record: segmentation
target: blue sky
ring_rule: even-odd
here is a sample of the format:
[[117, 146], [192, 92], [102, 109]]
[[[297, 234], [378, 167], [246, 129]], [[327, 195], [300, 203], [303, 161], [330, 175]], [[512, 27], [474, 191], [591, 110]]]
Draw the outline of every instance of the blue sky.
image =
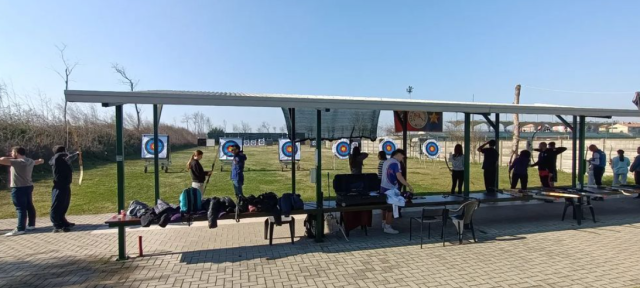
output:
[[[109, 67], [114, 61], [126, 66], [130, 74], [140, 79], [139, 90], [162, 89], [398, 97], [407, 97], [405, 90], [409, 84], [415, 87], [413, 98], [437, 100], [470, 101], [473, 94], [478, 102], [512, 102], [515, 83], [523, 83], [522, 103], [544, 103], [565, 105], [634, 108], [630, 102], [633, 93], [585, 94], [556, 92], [533, 89], [526, 86], [575, 91], [632, 92], [640, 89], [640, 22], [637, 17], [640, 10], [640, 1], [193, 1], [6, 1], [0, 3], [0, 79], [20, 93], [31, 93], [37, 89], [53, 99], [62, 99], [63, 83], [50, 67], [60, 67], [55, 44], [66, 43], [69, 58], [81, 62], [72, 78], [71, 89], [110, 90], [125, 90]], [[175, 106], [166, 108], [162, 121], [171, 123], [185, 112], [204, 111], [218, 125], [225, 119], [230, 125], [244, 120], [256, 125], [266, 119], [279, 127], [284, 121], [279, 110]], [[390, 122], [386, 113], [381, 123]], [[148, 106], [145, 111], [148, 117], [152, 110]]]

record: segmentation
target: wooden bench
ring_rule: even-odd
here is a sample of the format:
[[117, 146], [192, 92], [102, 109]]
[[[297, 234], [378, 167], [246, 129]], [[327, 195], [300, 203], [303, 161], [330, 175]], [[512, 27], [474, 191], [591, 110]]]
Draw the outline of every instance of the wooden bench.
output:
[[[459, 205], [469, 200], [477, 200], [481, 203], [492, 203], [518, 201], [528, 201], [533, 199], [533, 197], [526, 195], [517, 196], [499, 193], [492, 194], [480, 193], [472, 193], [469, 198], [465, 198], [460, 195], [440, 194], [441, 195], [418, 196], [411, 203], [407, 203], [404, 208], [415, 208], [433, 206], [438, 206]], [[322, 209], [322, 213], [379, 210], [388, 209], [392, 207], [389, 203], [357, 206], [348, 206], [346, 207], [336, 206], [335, 201], [323, 201], [327, 207]], [[123, 219], [118, 215], [114, 215], [104, 222], [110, 227], [124, 227], [141, 225], [140, 219], [136, 217], [127, 216]], [[291, 215], [315, 214], [321, 210], [317, 208], [315, 203], [305, 203], [304, 209], [291, 211]], [[238, 219], [265, 217], [272, 216], [270, 213], [260, 212], [247, 212], [238, 215]], [[220, 220], [227, 219], [234, 219], [236, 215], [233, 213], [229, 213], [219, 218]], [[206, 216], [193, 218], [193, 221], [207, 221]]]

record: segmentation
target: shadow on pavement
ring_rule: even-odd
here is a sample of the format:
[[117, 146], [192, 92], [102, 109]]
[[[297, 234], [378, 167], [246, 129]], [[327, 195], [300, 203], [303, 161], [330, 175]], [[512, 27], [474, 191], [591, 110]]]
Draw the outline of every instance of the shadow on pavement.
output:
[[[597, 224], [590, 219], [585, 219], [579, 227], [568, 210], [566, 221], [561, 221], [564, 203], [548, 203], [501, 206], [483, 205], [476, 213], [474, 220], [478, 242], [473, 244], [470, 230], [465, 230], [463, 245], [480, 245], [484, 243], [522, 241], [527, 240], [527, 235], [559, 231], [572, 230], [585, 233], [598, 233], [599, 229], [616, 226], [640, 229], [639, 225], [629, 225], [640, 223], [640, 200], [629, 198], [612, 199], [594, 204]], [[379, 226], [379, 215], [374, 216], [373, 227], [369, 229], [368, 237], [358, 229], [352, 230], [348, 243], [334, 224], [330, 224], [324, 242], [318, 243], [304, 237], [298, 237], [294, 245], [289, 242], [280, 242], [272, 246], [262, 245], [192, 251], [171, 254], [179, 254], [181, 263], [189, 264], [239, 262], [257, 259], [273, 260], [310, 253], [340, 253], [408, 246], [413, 246], [419, 249], [420, 239], [415, 231], [413, 240], [409, 241], [409, 218], [420, 213], [415, 211], [406, 211], [403, 218], [394, 220], [394, 226], [402, 232], [397, 235], [383, 234]], [[428, 249], [457, 249], [458, 243], [456, 233], [452, 225], [448, 224], [445, 231], [446, 246], [442, 248], [442, 241], [439, 236], [441, 225], [432, 225], [432, 238], [427, 240], [425, 231], [424, 243]]]

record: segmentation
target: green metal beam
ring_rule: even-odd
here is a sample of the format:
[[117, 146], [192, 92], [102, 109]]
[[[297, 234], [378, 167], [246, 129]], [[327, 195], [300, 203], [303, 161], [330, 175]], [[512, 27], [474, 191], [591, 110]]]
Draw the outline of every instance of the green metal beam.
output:
[[[158, 132], [159, 120], [159, 112], [158, 105], [153, 105], [153, 111], [154, 125], [153, 129], [154, 133], [154, 171], [155, 193], [155, 200], [156, 206], [160, 198], [160, 194], [159, 171], [159, 149], [157, 149], [159, 146]], [[169, 150], [169, 147], [164, 148]]]
[[[489, 116], [491, 114], [481, 114], [483, 117], [487, 122], [494, 130], [499, 131], [499, 126], [495, 126], [497, 125], [495, 124], [500, 122], [495, 122], [490, 119]], [[497, 116], [497, 113], [496, 114]]]
[[464, 196], [469, 198], [469, 194], [470, 186], [469, 188], [470, 176], [470, 150], [471, 140], [470, 142], [471, 134], [471, 114], [465, 112], [464, 135]]
[[[123, 129], [123, 106], [119, 104], [116, 108], [116, 150], [117, 172], [117, 183], [118, 213], [126, 208], [124, 206], [125, 202], [125, 187], [124, 152]], [[124, 227], [120, 226], [118, 229], [118, 260], [127, 260], [128, 258], [126, 254], [126, 232]]]
[[577, 116], [573, 116], [573, 120], [572, 131], [572, 188], [576, 188], [576, 186], [577, 178], [576, 180], [577, 172], [576, 162], [577, 156], [577, 148], [578, 150], [577, 143], [577, 130], [574, 128], [578, 126], [577, 121]]
[[[555, 115], [564, 125], [573, 131], [575, 126], [576, 125], [572, 125], [560, 115]], [[574, 117], [575, 119], [575, 116]]]
[[[408, 157], [410, 154], [407, 150], [408, 144], [407, 146], [408, 138], [408, 113], [407, 111], [403, 111], [403, 115], [402, 119], [405, 119], [402, 123], [403, 127], [403, 149], [407, 154], [404, 160], [404, 166], [402, 170], [403, 177], [404, 177], [407, 182], [408, 180], [408, 172], [407, 174], [408, 166]], [[402, 189], [405, 193], [407, 189], [408, 188], [403, 185]]]
[[[496, 143], [495, 149], [500, 152], [500, 128], [499, 130], [500, 117], [499, 113], [495, 113], [495, 123], [497, 123], [497, 126], [494, 126], [494, 136]], [[496, 190], [499, 189], [499, 174], [500, 168], [499, 170], [500, 161], [499, 161], [495, 164], [497, 165], [496, 169], [495, 180], [495, 186], [494, 186]], [[501, 155], [498, 156], [501, 157]]]
[[580, 189], [584, 188], [584, 176], [586, 171], [585, 152], [585, 116], [579, 116], [579, 156], [578, 154], [579, 160], [579, 166], [578, 179]]
[[296, 169], [295, 165], [296, 145], [296, 127], [295, 112], [295, 108], [290, 108], [289, 111], [290, 109], [291, 129], [290, 140], [293, 146], [292, 147], [293, 155], [291, 159], [291, 163], [292, 173], [291, 171], [292, 179], [292, 193], [296, 194]]
[[322, 139], [321, 110], [317, 110], [316, 125], [316, 205], [319, 211], [316, 215], [316, 233], [315, 242], [323, 242], [324, 232], [324, 220], [323, 203], [322, 180]]

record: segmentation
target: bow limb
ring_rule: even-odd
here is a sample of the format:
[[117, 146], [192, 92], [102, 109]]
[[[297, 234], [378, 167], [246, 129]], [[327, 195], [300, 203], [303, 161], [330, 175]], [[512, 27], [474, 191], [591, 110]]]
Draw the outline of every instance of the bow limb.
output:
[[[510, 157], [508, 168], [510, 169], [511, 165], [512, 165], [514, 156], [518, 154], [517, 153], [514, 149]], [[512, 180], [511, 171], [509, 170], [508, 177], [509, 175], [509, 180], [511, 181], [509, 181], [511, 184]]]
[[451, 172], [453, 171], [450, 166], [448, 162], [446, 155], [444, 158], [445, 159], [445, 163], [449, 171]]
[[79, 143], [77, 135], [77, 130], [75, 134], [74, 132], [74, 139], [75, 145], [78, 150], [78, 161], [80, 170], [80, 174], [78, 182], [78, 185], [81, 186], [82, 184], [84, 175], [83, 162], [81, 147]]
[[203, 191], [202, 192], [201, 190], [202, 194], [204, 194], [209, 183], [215, 167], [215, 165], [219, 157], [218, 156], [221, 148], [220, 148], [216, 150], [216, 154], [212, 163], [211, 169], [210, 173], [207, 178]]

